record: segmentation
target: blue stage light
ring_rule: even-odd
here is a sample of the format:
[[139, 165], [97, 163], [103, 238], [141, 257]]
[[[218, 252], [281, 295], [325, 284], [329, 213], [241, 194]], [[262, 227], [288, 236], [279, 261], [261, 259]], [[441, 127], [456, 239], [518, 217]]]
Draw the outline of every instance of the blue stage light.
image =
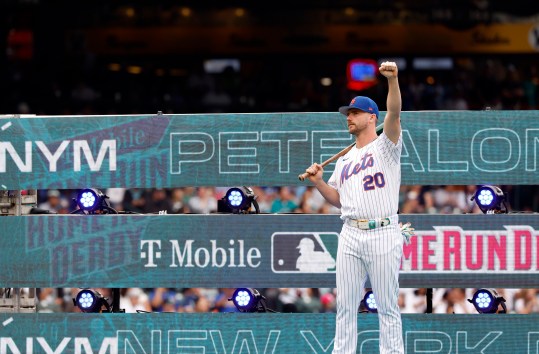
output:
[[372, 291], [367, 291], [364, 296], [363, 301], [362, 301], [365, 308], [368, 312], [376, 313], [377, 311], [377, 306], [376, 301], [374, 295]]
[[230, 206], [237, 208], [238, 208], [244, 203], [245, 197], [241, 191], [237, 189], [230, 189], [227, 195], [227, 200]]
[[503, 192], [499, 187], [490, 185], [481, 185], [476, 191], [472, 199], [474, 200], [480, 209], [484, 214], [492, 214], [507, 213], [507, 207], [505, 204], [505, 196]]
[[256, 197], [252, 189], [249, 187], [242, 186], [244, 187], [234, 187], [229, 189], [226, 193], [224, 197], [218, 201], [218, 212], [232, 213], [237, 214], [246, 214], [251, 213], [251, 206], [254, 206], [255, 210], [255, 213], [259, 213], [259, 207], [256, 201]]
[[89, 289], [84, 289], [79, 292], [74, 300], [75, 305], [83, 312], [88, 312], [86, 313], [92, 312], [94, 313], [101, 312], [101, 308], [105, 305], [105, 299], [96, 291]]
[[237, 288], [234, 292], [230, 301], [232, 301], [235, 306], [239, 312], [260, 312], [259, 305], [260, 300], [264, 298], [260, 294], [256, 289], [244, 288]]
[[98, 202], [98, 197], [97, 193], [92, 190], [84, 190], [80, 193], [78, 201], [81, 208], [87, 210], [94, 210]]
[[483, 188], [479, 191], [477, 199], [479, 204], [485, 206], [489, 207], [492, 206], [495, 200], [495, 197], [492, 191], [493, 190]]
[[[471, 302], [479, 313], [505, 313], [506, 311], [505, 301], [506, 301], [503, 297], [499, 296], [497, 292], [493, 289], [478, 289], [474, 294], [471, 300], [469, 298], [467, 302]], [[498, 312], [499, 305], [503, 306], [502, 307], [502, 311]]]
[[90, 188], [86, 188], [88, 189], [83, 189], [78, 192], [76, 201], [79, 208], [85, 211], [91, 212], [97, 210], [100, 206], [102, 202], [103, 197], [104, 197], [103, 193], [96, 189]]
[[97, 189], [91, 188], [87, 188], [79, 191], [75, 200], [79, 208], [71, 213], [74, 214], [118, 214], [118, 212], [112, 208], [108, 201], [108, 197], [104, 193]]

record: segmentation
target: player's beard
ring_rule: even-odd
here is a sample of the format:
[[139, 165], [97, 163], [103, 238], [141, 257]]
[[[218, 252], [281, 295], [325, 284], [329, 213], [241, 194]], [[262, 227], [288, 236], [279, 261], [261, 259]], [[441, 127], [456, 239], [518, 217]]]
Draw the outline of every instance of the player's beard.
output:
[[358, 123], [360, 124], [355, 123], [351, 123], [348, 125], [349, 133], [357, 137], [357, 136], [367, 129], [368, 124], [366, 123]]

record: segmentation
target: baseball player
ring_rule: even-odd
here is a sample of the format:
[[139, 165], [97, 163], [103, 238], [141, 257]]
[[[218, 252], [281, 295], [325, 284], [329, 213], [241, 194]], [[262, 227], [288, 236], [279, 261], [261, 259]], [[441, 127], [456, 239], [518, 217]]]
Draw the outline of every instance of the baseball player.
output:
[[356, 96], [348, 106], [339, 107], [339, 112], [347, 117], [348, 131], [357, 138], [355, 147], [337, 160], [335, 169], [327, 184], [323, 179], [323, 167], [316, 162], [306, 170], [310, 180], [329, 203], [341, 209], [342, 229], [339, 237], [336, 268], [337, 302], [336, 329], [333, 353], [356, 353], [357, 339], [357, 315], [360, 302], [363, 297], [366, 281], [369, 277], [378, 308], [380, 333], [379, 338], [380, 353], [404, 353], [401, 318], [398, 303], [398, 277], [404, 240], [399, 224], [397, 212], [401, 177], [400, 159], [402, 148], [402, 138], [400, 121], [401, 103], [397, 65], [393, 62], [385, 62], [380, 65], [379, 72], [388, 79], [387, 111], [384, 121], [383, 134], [377, 135], [376, 128], [379, 111], [376, 103], [368, 97]]

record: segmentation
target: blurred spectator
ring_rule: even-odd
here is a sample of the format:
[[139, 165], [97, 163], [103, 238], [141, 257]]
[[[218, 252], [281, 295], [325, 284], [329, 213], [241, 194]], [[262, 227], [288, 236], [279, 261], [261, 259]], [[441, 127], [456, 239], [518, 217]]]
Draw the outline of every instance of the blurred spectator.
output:
[[195, 312], [195, 305], [198, 298], [201, 297], [200, 290], [199, 288], [184, 288], [181, 292], [180, 300], [178, 306], [178, 312], [189, 312], [187, 313]]
[[327, 313], [335, 313], [336, 311], [336, 299], [334, 294], [330, 292], [323, 294], [320, 299], [320, 304], [321, 302], [322, 307], [320, 312]]
[[269, 189], [255, 186], [256, 187], [252, 187], [254, 194], [256, 198], [256, 202], [258, 203], [260, 211], [260, 213], [269, 213], [271, 210], [271, 205], [273, 200], [272, 198], [272, 194], [268, 193]]
[[271, 213], [290, 213], [294, 211], [298, 206], [295, 201], [295, 196], [289, 187], [284, 186], [278, 188], [278, 196], [274, 200], [271, 207]]
[[299, 297], [295, 303], [298, 312], [307, 313], [317, 313], [322, 312], [322, 302], [321, 304], [319, 289], [315, 288], [302, 288], [299, 293]]
[[233, 302], [228, 300], [232, 298], [235, 288], [220, 288], [217, 296], [215, 300], [215, 308], [217, 312], [238, 312]]
[[69, 202], [61, 195], [60, 190], [52, 189], [47, 191], [47, 197], [46, 201], [38, 204], [38, 207], [58, 214], [69, 214]]
[[157, 213], [160, 211], [172, 212], [172, 204], [169, 198], [165, 189], [160, 188], [156, 188], [151, 190], [150, 196], [144, 204], [143, 211], [145, 213]]
[[126, 313], [135, 313], [139, 311], [151, 312], [152, 310], [149, 299], [148, 295], [140, 288], [128, 288], [125, 293], [125, 295], [120, 297], [120, 308], [125, 310]]
[[176, 299], [177, 295], [176, 290], [171, 288], [155, 288], [150, 291], [149, 298], [150, 303], [152, 311], [157, 312], [175, 312], [178, 304]]
[[143, 213], [147, 200], [148, 194], [147, 190], [136, 188], [126, 190], [124, 198], [124, 210], [134, 212]]
[[202, 296], [198, 297], [195, 303], [194, 310], [194, 312], [200, 313], [213, 312], [211, 303], [206, 297]]
[[514, 311], [518, 314], [522, 314], [539, 313], [539, 293], [537, 289], [522, 289], [514, 295]]
[[472, 303], [471, 303], [466, 300], [472, 298], [473, 294], [471, 289], [459, 288], [453, 288], [448, 291], [447, 296], [447, 300], [448, 304], [447, 309], [447, 313], [462, 314], [471, 314], [476, 313], [476, 311]]
[[426, 289], [422, 289], [400, 288], [399, 291], [399, 306], [402, 313], [426, 313]]
[[522, 109], [526, 109], [535, 110], [539, 108], [537, 103], [539, 98], [538, 90], [539, 82], [539, 72], [537, 64], [533, 64], [526, 69], [523, 69], [527, 71], [523, 78], [523, 88], [525, 99], [525, 105]]
[[327, 202], [325, 202], [319, 210], [318, 212], [321, 214], [340, 214], [340, 210], [331, 204]]
[[183, 188], [176, 188], [172, 190], [170, 200], [171, 198], [171, 213], [174, 214], [189, 213], [190, 211], [185, 200], [185, 193]]
[[476, 313], [475, 309], [472, 304], [467, 301], [466, 293], [466, 289], [462, 288], [450, 288], [452, 289], [447, 289], [443, 295], [443, 301], [439, 302], [436, 307], [432, 308], [434, 313], [461, 314], [467, 314]]
[[320, 209], [324, 202], [324, 200], [320, 200], [315, 197], [314, 191], [318, 192], [318, 196], [320, 194], [317, 189], [309, 185], [305, 190], [301, 196], [298, 207], [295, 210], [295, 212], [302, 213], [306, 213], [310, 214], [313, 213], [317, 213]]
[[42, 288], [37, 290], [37, 301], [38, 299], [37, 308], [37, 312], [44, 313], [63, 312], [63, 297], [58, 295], [60, 289], [50, 288]]
[[111, 204], [112, 208], [118, 211], [123, 211], [123, 204], [126, 191], [126, 189], [124, 188], [107, 188], [105, 194], [108, 198], [109, 203]]
[[206, 214], [212, 213], [217, 211], [217, 200], [214, 195], [214, 188], [210, 187], [198, 187], [196, 190], [196, 195], [190, 198], [188, 202], [188, 206], [193, 213]]

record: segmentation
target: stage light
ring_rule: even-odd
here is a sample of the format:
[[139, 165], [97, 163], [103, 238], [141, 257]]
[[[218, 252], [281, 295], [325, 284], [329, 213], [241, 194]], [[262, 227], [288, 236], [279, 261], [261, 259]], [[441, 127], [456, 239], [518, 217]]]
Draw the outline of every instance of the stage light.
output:
[[84, 210], [91, 211], [96, 210], [99, 204], [99, 200], [101, 196], [98, 193], [98, 191], [91, 189], [86, 189], [88, 190], [84, 190], [80, 191], [77, 197], [77, 201], [80, 208]]
[[[478, 289], [474, 294], [471, 300], [468, 298], [468, 302], [472, 303], [477, 311], [480, 313], [506, 313], [505, 299], [499, 295], [494, 289]], [[501, 304], [502, 310], [498, 312], [498, 308]]]
[[363, 301], [362, 299], [361, 303], [365, 309], [369, 312], [373, 313], [377, 313], [377, 306], [376, 301], [374, 295], [372, 291], [367, 291], [364, 296]]
[[256, 289], [246, 288], [238, 288], [233, 292], [232, 298], [227, 300], [232, 301], [235, 306], [239, 312], [266, 312], [265, 299]]
[[118, 212], [112, 208], [108, 201], [108, 197], [98, 189], [91, 188], [87, 188], [79, 191], [77, 195], [76, 202], [79, 209], [78, 209], [71, 213], [75, 213], [92, 214], [117, 214]]
[[111, 312], [111, 308], [106, 299], [98, 292], [94, 290], [90, 289], [82, 289], [73, 300], [75, 305], [83, 312], [90, 313], [97, 313], [102, 312], [103, 305], [106, 308], [107, 312]]
[[253, 190], [249, 187], [242, 186], [244, 187], [234, 187], [229, 189], [226, 193], [224, 197], [218, 201], [218, 212], [225, 212], [237, 214], [246, 214], [251, 213], [251, 206], [255, 206], [255, 213], [259, 213], [259, 207], [254, 194]]
[[472, 198], [476, 203], [480, 209], [484, 214], [499, 214], [508, 212], [507, 207], [505, 203], [505, 196], [503, 192], [499, 187], [490, 185], [483, 185], [478, 188]]

